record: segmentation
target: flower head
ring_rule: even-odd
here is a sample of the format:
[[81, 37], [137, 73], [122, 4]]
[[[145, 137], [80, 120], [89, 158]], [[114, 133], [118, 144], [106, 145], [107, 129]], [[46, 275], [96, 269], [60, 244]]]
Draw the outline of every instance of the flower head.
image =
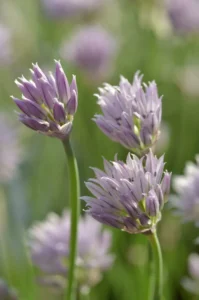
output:
[[187, 278], [187, 277], [182, 280], [182, 284], [186, 290], [187, 290], [192, 293], [196, 295], [199, 295], [199, 259], [199, 255], [195, 253], [193, 253], [189, 256], [188, 261], [188, 267], [191, 278]]
[[91, 78], [96, 77], [94, 78], [104, 77], [108, 73], [111, 68], [111, 64], [115, 55], [116, 51], [116, 42], [113, 36], [100, 26], [94, 25], [96, 26], [87, 26], [79, 30], [70, 40], [65, 42], [61, 50], [63, 58], [71, 62], [78, 67], [87, 73]]
[[98, 103], [102, 110], [103, 115], [95, 115], [94, 119], [99, 128], [112, 140], [120, 143], [125, 147], [136, 153], [140, 154], [154, 144], [158, 137], [159, 133], [159, 128], [161, 120], [162, 110], [162, 103], [161, 98], [158, 97], [157, 88], [155, 82], [151, 82], [148, 86], [144, 84], [142, 86], [142, 76], [136, 73], [132, 84], [122, 76], [120, 80], [119, 86], [112, 86], [108, 84], [105, 84], [104, 88], [99, 88]]
[[11, 121], [6, 114], [1, 113], [0, 116], [0, 184], [5, 183], [11, 180], [16, 175], [18, 166], [20, 164], [22, 157], [22, 148], [20, 147], [19, 138], [19, 133], [15, 127], [15, 126]]
[[[70, 218], [69, 213], [65, 211], [62, 217], [60, 217], [55, 214], [50, 214], [44, 222], [37, 224], [30, 229], [30, 238], [29, 240], [31, 256], [34, 265], [38, 266], [41, 271], [45, 274], [39, 279], [42, 283], [57, 287], [62, 289], [64, 287], [66, 280], [68, 268], [70, 231]], [[113, 256], [108, 253], [111, 243], [111, 235], [106, 231], [102, 231], [102, 226], [98, 223], [88, 216], [81, 218], [78, 227], [78, 250], [76, 263], [77, 269], [76, 273], [78, 284], [82, 289], [96, 284], [101, 279], [101, 272], [109, 268], [113, 261]]]
[[18, 299], [16, 293], [13, 289], [9, 288], [7, 284], [2, 280], [0, 278], [0, 299], [3, 300], [16, 300]]
[[197, 154], [196, 158], [197, 164], [190, 162], [187, 163], [185, 168], [184, 175], [175, 176], [173, 182], [173, 187], [174, 189], [177, 193], [177, 197], [173, 199], [172, 204], [176, 209], [177, 213], [181, 215], [184, 221], [193, 221], [199, 224], [199, 157]]
[[168, 13], [169, 17], [174, 28], [177, 32], [182, 33], [196, 32], [199, 31], [199, 2], [196, 0], [165, 0]]
[[28, 127], [46, 135], [56, 137], [60, 139], [64, 139], [67, 138], [72, 128], [73, 117], [77, 109], [77, 88], [75, 76], [74, 75], [70, 86], [60, 63], [57, 60], [56, 64], [55, 77], [50, 73], [47, 77], [37, 64], [33, 66], [33, 70], [31, 70], [32, 76], [32, 80], [28, 80], [22, 76], [18, 82], [16, 79], [16, 83], [22, 93], [22, 100], [12, 97], [17, 106], [19, 107], [22, 112], [19, 116], [19, 120]]
[[163, 176], [164, 165], [163, 156], [158, 159], [151, 151], [146, 156], [141, 159], [134, 155], [128, 154], [126, 163], [117, 160], [111, 163], [105, 160], [104, 161], [104, 171], [94, 168], [96, 178], [89, 179], [89, 180], [86, 184], [87, 187], [93, 195], [93, 197], [81, 197], [87, 204], [88, 209], [87, 212], [94, 218], [100, 222], [130, 233], [140, 233], [155, 229], [157, 223], [161, 218], [161, 211], [169, 193], [170, 185], [170, 179], [171, 175], [166, 171]]
[[86, 15], [94, 12], [99, 9], [103, 5], [104, 1], [105, 0], [41, 0], [44, 10], [49, 17], [56, 18], [68, 18], [83, 14], [87, 14]]

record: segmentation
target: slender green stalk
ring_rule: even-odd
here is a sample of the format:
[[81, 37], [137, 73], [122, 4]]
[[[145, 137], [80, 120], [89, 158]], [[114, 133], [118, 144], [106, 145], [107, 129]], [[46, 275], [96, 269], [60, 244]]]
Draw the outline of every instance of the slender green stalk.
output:
[[153, 252], [150, 244], [148, 245], [149, 261], [149, 283], [148, 298], [146, 299], [150, 300], [154, 300], [154, 296], [156, 285], [156, 267], [155, 262], [153, 258]]
[[67, 159], [68, 167], [69, 186], [71, 213], [71, 217], [70, 240], [70, 250], [69, 265], [69, 269], [67, 281], [68, 281], [67, 288], [66, 299], [68, 300], [72, 300], [74, 299], [75, 277], [75, 266], [77, 247], [77, 241], [78, 235], [77, 237], [78, 227], [78, 222], [80, 211], [80, 204], [79, 197], [80, 193], [79, 182], [79, 177], [77, 163], [71, 146], [69, 140], [64, 140], [63, 143]]
[[[155, 284], [156, 284], [154, 300], [163, 300], [163, 265], [162, 254], [160, 245], [156, 232], [155, 232], [148, 235], [149, 241], [150, 241], [153, 253], [153, 257], [155, 265], [155, 276], [156, 280]], [[153, 279], [153, 274], [152, 277]]]

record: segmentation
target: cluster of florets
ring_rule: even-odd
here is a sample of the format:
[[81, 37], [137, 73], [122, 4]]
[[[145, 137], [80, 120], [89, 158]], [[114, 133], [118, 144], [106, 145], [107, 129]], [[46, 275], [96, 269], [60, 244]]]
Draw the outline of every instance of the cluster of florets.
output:
[[100, 79], [105, 77], [109, 74], [112, 67], [112, 63], [116, 53], [117, 47], [115, 38], [107, 31], [102, 27], [98, 25], [90, 25], [82, 27], [74, 34], [69, 41], [64, 42], [61, 52], [62, 57], [77, 67], [81, 69], [86, 73], [90, 80]]
[[177, 197], [173, 198], [172, 204], [176, 209], [177, 214], [178, 214], [182, 217], [184, 221], [193, 221], [197, 224], [199, 224], [199, 157], [197, 154], [196, 159], [197, 164], [190, 162], [187, 163], [185, 168], [184, 175], [179, 175], [174, 177], [173, 184], [174, 189], [177, 193]]
[[57, 60], [56, 65], [55, 76], [50, 72], [48, 76], [41, 70], [37, 64], [33, 65], [33, 69], [31, 71], [32, 79], [28, 81], [25, 77], [19, 78], [20, 81], [16, 80], [16, 83], [22, 93], [22, 100], [12, 97], [16, 104], [22, 112], [19, 115], [19, 120], [30, 128], [46, 135], [56, 137], [60, 139], [64, 139], [68, 137], [72, 127], [73, 117], [77, 109], [77, 90], [76, 79], [74, 75], [70, 86], [60, 63]]
[[191, 277], [187, 277], [183, 278], [182, 283], [183, 287], [190, 292], [196, 295], [199, 295], [199, 284], [198, 286], [199, 280], [199, 256], [197, 253], [193, 253], [189, 256], [188, 261], [188, 268], [190, 276]]
[[165, 0], [166, 8], [168, 12], [168, 15], [175, 31], [179, 33], [191, 33], [198, 32], [199, 30], [199, 2], [194, 0]]
[[105, 224], [121, 229], [130, 233], [140, 233], [155, 230], [156, 224], [161, 218], [161, 212], [168, 195], [170, 187], [170, 179], [171, 175], [167, 171], [163, 174], [164, 163], [163, 160], [163, 156], [159, 159], [156, 158], [151, 151], [146, 156], [140, 159], [137, 156], [129, 154], [125, 163], [117, 160], [112, 163], [104, 160], [104, 171], [94, 168], [96, 179], [89, 179], [86, 185], [94, 197], [83, 197], [83, 200], [86, 201], [88, 208], [87, 212], [97, 220]]
[[[69, 250], [70, 232], [70, 215], [68, 211], [65, 211], [61, 217], [53, 213], [50, 214], [45, 221], [36, 224], [29, 230], [29, 244], [32, 262], [36, 266], [42, 271], [43, 275], [39, 279], [41, 284], [53, 286], [61, 290], [63, 290], [66, 284], [66, 279], [68, 271], [70, 248]], [[76, 277], [78, 285], [81, 289], [89, 288], [101, 280], [101, 273], [112, 265], [114, 257], [108, 253], [111, 245], [111, 234], [106, 230], [102, 232], [102, 226], [87, 215], [86, 217], [80, 219], [78, 227], [78, 248], [76, 262]]]
[[123, 77], [120, 80], [119, 86], [112, 86], [108, 84], [105, 84], [104, 88], [99, 88], [98, 103], [104, 115], [95, 115], [94, 119], [99, 128], [112, 140], [120, 143], [133, 152], [141, 155], [149, 149], [156, 141], [160, 132], [159, 131], [162, 113], [162, 100], [158, 95], [156, 83], [153, 81], [147, 86], [146, 84], [142, 84], [142, 77], [144, 77], [137, 72], [134, 77], [133, 84]]

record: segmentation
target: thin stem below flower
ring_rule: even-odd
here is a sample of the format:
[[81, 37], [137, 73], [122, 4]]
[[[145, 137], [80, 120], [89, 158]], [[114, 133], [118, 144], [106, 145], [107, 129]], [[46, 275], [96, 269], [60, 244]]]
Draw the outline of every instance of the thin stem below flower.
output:
[[155, 299], [154, 298], [155, 289], [156, 285], [156, 278], [155, 273], [156, 267], [155, 262], [153, 256], [153, 252], [150, 244], [148, 245], [149, 261], [149, 283], [148, 298], [146, 299], [151, 300]]
[[[155, 265], [155, 272], [156, 284], [154, 300], [163, 300], [162, 296], [163, 292], [163, 262], [161, 249], [160, 245], [156, 232], [154, 232], [148, 235], [148, 236], [152, 249], [153, 253], [153, 257]], [[152, 276], [153, 278], [153, 275]]]
[[78, 235], [77, 237], [78, 229], [78, 222], [80, 211], [80, 204], [79, 197], [80, 193], [79, 182], [79, 176], [77, 163], [72, 148], [68, 139], [62, 142], [65, 150], [68, 165], [69, 191], [70, 195], [69, 199], [70, 199], [71, 213], [71, 217], [70, 240], [70, 249], [69, 266], [69, 270], [67, 280], [68, 284], [67, 285], [67, 290], [66, 299], [68, 300], [72, 300], [74, 299], [75, 277], [75, 267], [77, 247], [77, 241]]

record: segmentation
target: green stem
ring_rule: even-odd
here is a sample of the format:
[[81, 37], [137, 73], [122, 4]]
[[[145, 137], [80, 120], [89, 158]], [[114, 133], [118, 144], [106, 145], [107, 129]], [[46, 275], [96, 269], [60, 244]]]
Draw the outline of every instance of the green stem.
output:
[[78, 227], [78, 222], [80, 211], [80, 204], [79, 197], [80, 193], [79, 182], [79, 177], [77, 163], [71, 146], [69, 140], [64, 140], [63, 143], [67, 159], [68, 167], [69, 186], [71, 213], [71, 217], [70, 240], [70, 249], [69, 266], [69, 270], [67, 280], [68, 284], [67, 285], [67, 290], [66, 299], [69, 300], [73, 300], [74, 296], [75, 278], [75, 266], [77, 247], [77, 241], [78, 235], [77, 237]]
[[160, 245], [156, 232], [155, 232], [148, 235], [149, 241], [150, 241], [153, 253], [153, 257], [155, 265], [156, 282], [155, 295], [154, 300], [163, 300], [162, 296], [163, 290], [163, 262], [161, 249]]
[[153, 300], [154, 298], [155, 289], [156, 283], [156, 278], [155, 274], [156, 270], [155, 262], [153, 258], [153, 255], [151, 245], [147, 245], [150, 247], [148, 247], [149, 257], [149, 285], [148, 296], [148, 300]]

